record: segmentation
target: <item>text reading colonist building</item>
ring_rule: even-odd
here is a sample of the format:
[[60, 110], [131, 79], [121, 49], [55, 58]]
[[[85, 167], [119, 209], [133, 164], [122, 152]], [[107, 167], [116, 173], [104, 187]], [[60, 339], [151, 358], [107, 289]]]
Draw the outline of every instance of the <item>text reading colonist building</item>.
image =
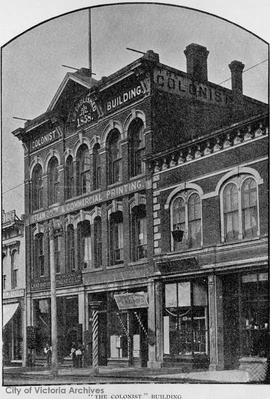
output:
[[98, 325], [99, 331], [98, 360], [100, 365], [126, 365], [154, 367], [188, 365], [216, 368], [236, 367], [240, 357], [251, 351], [253, 355], [266, 356], [267, 304], [267, 109], [266, 105], [242, 94], [242, 62], [231, 62], [232, 91], [207, 81], [207, 48], [192, 43], [186, 48], [187, 74], [159, 63], [159, 56], [152, 51], [110, 76], [97, 81], [91, 78], [87, 69], [67, 74], [46, 112], [13, 133], [23, 142], [25, 150], [25, 185], [27, 296], [27, 325], [36, 327], [36, 353], [40, 354], [46, 341], [50, 340], [50, 259], [54, 261], [57, 289], [57, 311], [59, 359], [69, 355], [72, 341], [82, 341], [85, 347], [85, 363], [91, 364], [92, 342], [93, 303], [98, 304]]

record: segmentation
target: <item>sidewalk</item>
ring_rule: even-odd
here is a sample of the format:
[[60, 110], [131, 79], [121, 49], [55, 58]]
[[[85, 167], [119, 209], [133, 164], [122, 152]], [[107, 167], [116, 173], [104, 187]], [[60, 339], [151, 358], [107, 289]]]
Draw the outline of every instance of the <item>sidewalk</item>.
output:
[[[178, 370], [170, 368], [158, 369], [136, 368], [116, 368], [100, 367], [97, 375], [92, 368], [81, 368], [65, 367], [58, 370], [58, 376], [73, 377], [87, 377], [94, 376], [99, 377], [101, 382], [103, 377], [106, 378], [122, 378], [124, 383], [124, 379], [132, 379], [136, 380], [140, 379], [144, 381], [166, 383], [188, 382], [192, 383], [246, 383], [251, 382], [247, 371], [240, 370], [202, 371], [181, 372]], [[7, 375], [16, 374], [26, 378], [41, 377], [50, 377], [51, 373], [49, 369], [40, 368], [36, 369], [23, 368], [4, 368], [4, 374]]]

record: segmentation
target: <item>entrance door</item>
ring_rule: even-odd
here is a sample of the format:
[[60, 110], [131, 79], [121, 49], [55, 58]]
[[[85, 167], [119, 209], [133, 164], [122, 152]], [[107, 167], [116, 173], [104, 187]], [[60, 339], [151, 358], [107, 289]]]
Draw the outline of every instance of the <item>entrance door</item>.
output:
[[133, 345], [132, 362], [134, 366], [147, 367], [148, 355], [148, 347], [147, 330], [148, 328], [147, 310], [143, 309], [144, 310], [133, 311], [133, 324], [132, 328], [133, 336], [133, 341], [132, 339]]

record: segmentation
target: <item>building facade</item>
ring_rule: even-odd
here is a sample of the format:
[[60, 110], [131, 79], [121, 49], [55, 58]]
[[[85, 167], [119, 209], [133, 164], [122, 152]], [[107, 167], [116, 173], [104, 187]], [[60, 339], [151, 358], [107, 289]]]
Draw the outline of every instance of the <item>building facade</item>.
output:
[[[267, 134], [267, 105], [242, 95], [242, 62], [231, 62], [232, 91], [208, 82], [207, 65], [208, 49], [193, 43], [186, 48], [187, 74], [159, 62], [159, 55], [150, 50], [142, 57], [113, 74], [98, 81], [90, 77], [87, 68], [67, 74], [45, 113], [13, 132], [23, 143], [25, 151], [26, 277], [27, 325], [35, 327], [35, 349], [37, 356], [42, 354], [45, 343], [50, 340], [50, 275], [52, 265], [56, 274], [58, 354], [60, 360], [68, 356], [73, 341], [84, 343], [86, 364], [90, 364], [95, 355], [93, 336], [98, 336], [98, 364], [151, 367], [190, 365], [215, 368], [234, 367], [246, 343], [245, 330], [253, 331], [252, 323], [259, 323], [263, 334], [269, 327], [259, 308], [266, 306], [264, 292], [267, 273]], [[237, 308], [235, 322], [237, 339], [229, 330], [229, 317], [233, 306]], [[248, 290], [253, 294], [255, 287], [262, 297], [255, 306]], [[264, 338], [260, 338], [262, 356], [265, 349]], [[242, 346], [237, 353], [234, 345]]]
[[24, 219], [17, 217], [15, 210], [7, 212], [2, 211], [2, 281], [3, 315], [3, 328], [2, 332], [3, 352], [3, 364], [20, 364], [24, 362], [25, 356], [25, 300], [25, 251], [24, 228]]

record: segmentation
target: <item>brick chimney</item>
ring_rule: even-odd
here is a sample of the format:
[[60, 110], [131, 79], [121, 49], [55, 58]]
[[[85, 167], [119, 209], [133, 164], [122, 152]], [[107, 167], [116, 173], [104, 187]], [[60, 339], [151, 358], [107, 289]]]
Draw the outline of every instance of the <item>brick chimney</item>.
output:
[[201, 45], [192, 43], [192, 44], [188, 45], [185, 50], [184, 52], [186, 56], [187, 62], [187, 73], [192, 76], [192, 78], [200, 82], [204, 82], [208, 80], [207, 59], [209, 52], [206, 47], [202, 46]]
[[243, 91], [242, 73], [245, 65], [242, 62], [235, 60], [229, 64], [229, 67], [231, 71], [231, 81], [233, 96], [234, 98], [238, 98], [242, 97]]
[[159, 54], [154, 52], [153, 50], [147, 50], [147, 51], [144, 55], [143, 57], [147, 60], [158, 63], [159, 61]]

